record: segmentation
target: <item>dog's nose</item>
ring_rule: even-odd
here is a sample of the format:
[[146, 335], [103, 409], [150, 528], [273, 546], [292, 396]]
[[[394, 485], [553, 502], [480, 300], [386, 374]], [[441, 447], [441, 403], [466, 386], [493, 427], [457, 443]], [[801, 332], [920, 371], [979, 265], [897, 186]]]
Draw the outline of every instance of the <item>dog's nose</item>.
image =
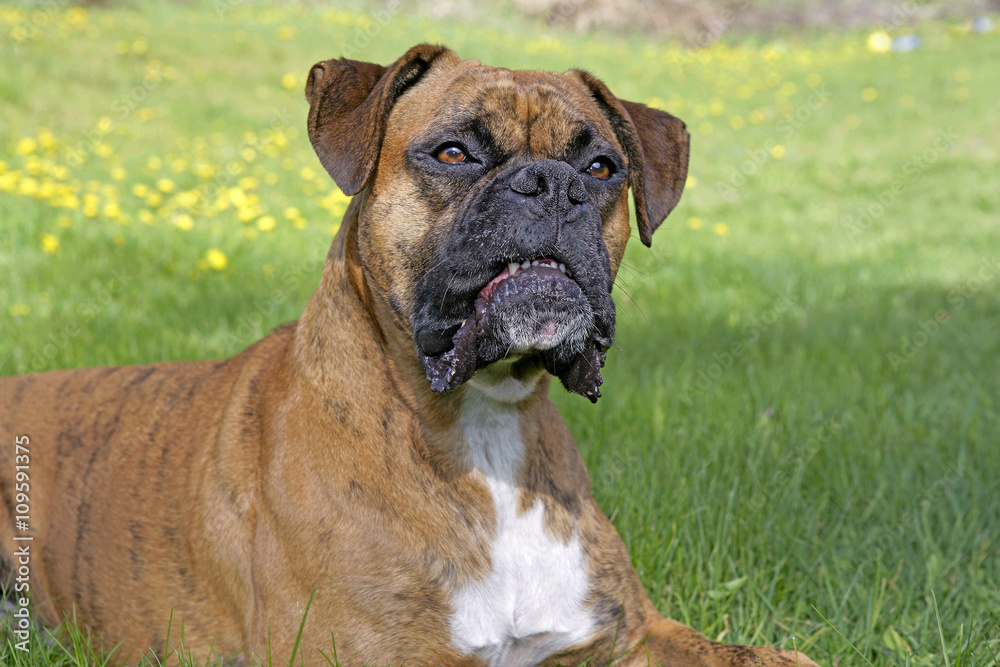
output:
[[588, 201], [589, 195], [578, 172], [567, 163], [555, 160], [540, 160], [528, 164], [513, 175], [509, 182], [509, 187], [514, 193], [533, 200], [545, 208], [554, 207], [567, 215], [566, 221], [571, 222], [575, 217], [572, 213], [573, 209], [582, 205]]

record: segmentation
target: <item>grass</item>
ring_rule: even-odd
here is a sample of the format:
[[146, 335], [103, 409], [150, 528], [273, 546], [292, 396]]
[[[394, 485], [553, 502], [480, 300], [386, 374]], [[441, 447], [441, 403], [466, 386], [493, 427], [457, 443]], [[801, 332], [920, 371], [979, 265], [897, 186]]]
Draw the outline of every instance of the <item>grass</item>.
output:
[[[328, 181], [305, 137], [304, 76], [313, 62], [344, 53], [386, 64], [419, 40], [441, 42], [489, 64], [559, 70], [584, 65], [624, 97], [663, 106], [686, 120], [692, 132], [691, 180], [680, 206], [657, 233], [651, 251], [634, 242], [618, 280], [619, 328], [599, 405], [553, 390], [586, 459], [597, 500], [616, 525], [655, 604], [663, 612], [727, 642], [796, 646], [824, 665], [997, 665], [1000, 652], [1000, 372], [1000, 207], [996, 187], [1000, 123], [997, 33], [974, 35], [939, 23], [919, 26], [923, 47], [911, 53], [872, 53], [863, 34], [810, 34], [768, 43], [751, 39], [692, 52], [644, 40], [556, 33], [504, 16], [486, 27], [302, 8], [268, 9], [224, 0], [214, 5], [141, 4], [103, 9], [50, 8], [46, 22], [13, 6], [0, 9], [0, 183], [1, 375], [60, 368], [230, 356], [302, 311], [346, 200]], [[54, 645], [36, 631], [28, 654], [13, 649], [10, 633], [0, 634], [0, 665], [66, 665], [100, 663], [84, 632], [70, 624]]]

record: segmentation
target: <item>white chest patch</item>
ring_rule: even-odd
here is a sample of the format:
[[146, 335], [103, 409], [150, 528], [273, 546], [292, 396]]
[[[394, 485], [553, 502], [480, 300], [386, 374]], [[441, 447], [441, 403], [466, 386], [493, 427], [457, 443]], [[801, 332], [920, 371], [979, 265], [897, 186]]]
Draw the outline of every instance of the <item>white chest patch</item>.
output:
[[471, 388], [466, 394], [461, 419], [470, 448], [471, 461], [488, 485], [495, 505], [497, 534], [492, 545], [490, 570], [483, 579], [468, 584], [456, 592], [453, 599], [452, 636], [455, 645], [465, 653], [479, 656], [492, 666], [522, 666], [535, 665], [554, 653], [582, 642], [590, 636], [594, 626], [592, 618], [584, 607], [588, 586], [586, 567], [577, 534], [565, 543], [550, 537], [545, 528], [544, 507], [539, 499], [527, 512], [517, 513], [517, 479], [524, 453], [516, 408], [510, 404], [494, 400]]

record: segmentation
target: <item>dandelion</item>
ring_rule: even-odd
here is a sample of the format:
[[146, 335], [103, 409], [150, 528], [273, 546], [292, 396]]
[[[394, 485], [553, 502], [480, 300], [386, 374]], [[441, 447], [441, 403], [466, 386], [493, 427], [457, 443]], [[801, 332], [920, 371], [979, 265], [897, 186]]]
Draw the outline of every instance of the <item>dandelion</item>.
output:
[[137, 183], [132, 186], [131, 191], [133, 195], [139, 198], [145, 198], [149, 193], [149, 189], [145, 184]]
[[26, 304], [11, 304], [8, 309], [10, 316], [26, 316], [31, 313], [31, 309], [30, 305]]
[[878, 92], [875, 88], [871, 87], [866, 87], [862, 92], [861, 97], [863, 101], [867, 102], [871, 102], [875, 100], [878, 96]]
[[698, 179], [693, 175], [689, 174], [686, 179], [685, 187], [688, 189], [692, 189], [698, 187]]
[[301, 213], [299, 209], [295, 207], [288, 207], [283, 211], [284, 216], [289, 220], [294, 220], [301, 217]]
[[15, 150], [16, 153], [22, 155], [27, 155], [33, 153], [37, 148], [37, 143], [35, 139], [27, 137], [20, 140], [17, 144]]
[[153, 118], [155, 114], [154, 110], [149, 107], [143, 107], [136, 112], [136, 116], [143, 122], [147, 122]]
[[162, 166], [162, 162], [160, 158], [156, 156], [152, 156], [147, 159], [147, 166], [149, 170], [154, 171], [159, 171]]
[[127, 176], [126, 170], [120, 167], [116, 167], [111, 170], [110, 174], [113, 179], [119, 181], [125, 180]]
[[162, 192], [166, 194], [170, 193], [175, 189], [175, 185], [173, 181], [166, 178], [162, 178], [157, 181], [157, 188]]
[[245, 228], [243, 234], [246, 239], [251, 241], [255, 240], [258, 236], [257, 230], [251, 227], [247, 227], [249, 228]]
[[148, 225], [152, 224], [154, 220], [154, 216], [152, 212], [146, 209], [142, 209], [138, 214], [138, 220], [144, 224]]
[[304, 180], [308, 181], [312, 180], [316, 178], [316, 172], [312, 168], [308, 167], [303, 167], [300, 171], [300, 177]]
[[116, 246], [122, 246], [125, 242], [125, 237], [121, 234], [115, 234], [112, 238], [112, 243]]
[[55, 236], [49, 233], [44, 233], [41, 237], [41, 247], [44, 252], [48, 254], [54, 254], [58, 251], [60, 246], [59, 239]]
[[173, 217], [173, 224], [179, 229], [183, 231], [188, 231], [192, 229], [194, 224], [193, 218], [187, 214], [179, 214]]
[[131, 46], [132, 53], [140, 56], [145, 54], [148, 50], [148, 46], [147, 42], [141, 39], [137, 39], [139, 40], [135, 40]]
[[711, 122], [707, 121], [702, 121], [699, 125], [698, 129], [700, 134], [709, 135], [713, 133], [714, 128]]
[[275, 220], [271, 215], [266, 215], [257, 220], [257, 226], [261, 231], [268, 232], [275, 228]]
[[712, 228], [713, 233], [719, 236], [724, 237], [729, 234], [730, 230], [729, 226], [724, 223], [715, 223]]
[[282, 87], [288, 90], [292, 90], [298, 87], [298, 81], [296, 75], [292, 73], [287, 73], [282, 76], [281, 83]]
[[126, 54], [130, 51], [130, 46], [127, 41], [120, 40], [115, 43], [115, 50], [117, 54], [122, 55]]
[[870, 33], [866, 41], [866, 46], [869, 51], [873, 53], [886, 53], [890, 51], [892, 46], [892, 38], [884, 31], [875, 31]]
[[701, 218], [697, 216], [693, 216], [688, 218], [687, 223], [688, 228], [692, 230], [696, 230], [701, 228], [703, 226], [703, 222]]
[[781, 159], [785, 154], [785, 150], [784, 146], [780, 144], [775, 144], [770, 150], [770, 155], [775, 159]]
[[159, 207], [162, 202], [162, 195], [158, 192], [151, 192], [146, 198], [146, 204], [151, 207]]
[[100, 143], [94, 146], [94, 153], [100, 157], [104, 158], [108, 158], [113, 154], [113, 150], [111, 146], [103, 143]]
[[742, 117], [738, 115], [734, 115], [729, 118], [729, 124], [732, 129], [737, 130], [742, 129], [746, 123]]
[[806, 81], [807, 86], [814, 88], [818, 86], [822, 83], [822, 77], [816, 73], [812, 73], [807, 76]]
[[274, 264], [265, 264], [262, 268], [262, 272], [266, 275], [272, 275], [275, 270]]
[[212, 248], [206, 252], [205, 258], [211, 268], [217, 271], [222, 271], [226, 269], [228, 265], [228, 260], [226, 255], [218, 249]]

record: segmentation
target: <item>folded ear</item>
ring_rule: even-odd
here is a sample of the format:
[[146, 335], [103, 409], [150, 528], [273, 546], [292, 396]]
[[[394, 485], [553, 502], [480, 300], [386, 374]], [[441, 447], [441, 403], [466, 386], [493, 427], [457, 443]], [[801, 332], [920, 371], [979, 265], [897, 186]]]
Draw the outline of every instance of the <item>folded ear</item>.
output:
[[683, 122], [670, 114], [639, 103], [620, 100], [612, 94], [605, 84], [589, 73], [581, 70], [572, 70], [590, 90], [592, 96], [608, 117], [629, 162], [629, 183], [633, 191], [638, 229], [643, 243], [650, 247], [653, 233], [678, 203], [687, 177], [690, 136]]
[[374, 173], [389, 113], [396, 99], [427, 72], [436, 58], [450, 51], [444, 47], [422, 44], [412, 48], [389, 67], [345, 59], [336, 59], [320, 62], [312, 67], [306, 82], [305, 95], [310, 105], [308, 124], [309, 138], [322, 164], [345, 194], [354, 195], [365, 187]]

